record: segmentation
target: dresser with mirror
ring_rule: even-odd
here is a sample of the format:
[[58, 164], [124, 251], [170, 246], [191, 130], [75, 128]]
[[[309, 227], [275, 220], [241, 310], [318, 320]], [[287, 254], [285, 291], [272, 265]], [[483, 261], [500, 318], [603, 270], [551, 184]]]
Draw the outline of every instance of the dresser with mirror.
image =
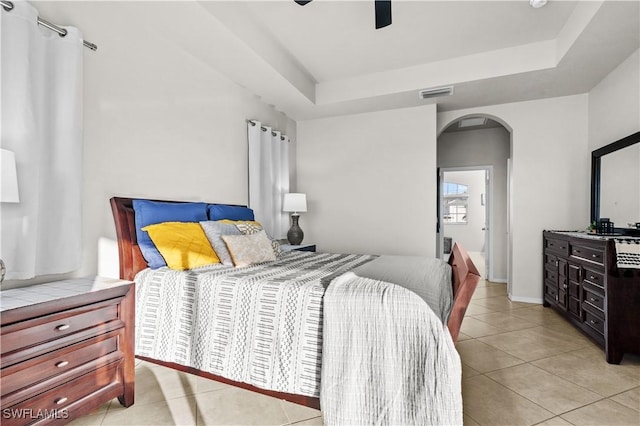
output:
[[543, 305], [554, 309], [604, 348], [607, 362], [618, 365], [626, 353], [640, 353], [640, 131], [592, 152], [591, 201], [591, 219], [595, 229], [590, 233], [579, 231], [543, 231]]

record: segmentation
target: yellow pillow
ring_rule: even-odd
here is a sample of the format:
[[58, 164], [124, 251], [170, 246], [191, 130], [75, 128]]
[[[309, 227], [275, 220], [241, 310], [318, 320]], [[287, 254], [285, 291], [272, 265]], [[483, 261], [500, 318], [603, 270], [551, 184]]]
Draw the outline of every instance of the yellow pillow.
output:
[[165, 260], [169, 268], [177, 270], [184, 270], [213, 264], [220, 263], [219, 259], [206, 236], [200, 224], [196, 222], [164, 222], [143, 227], [142, 230], [148, 232], [149, 236], [158, 250]]

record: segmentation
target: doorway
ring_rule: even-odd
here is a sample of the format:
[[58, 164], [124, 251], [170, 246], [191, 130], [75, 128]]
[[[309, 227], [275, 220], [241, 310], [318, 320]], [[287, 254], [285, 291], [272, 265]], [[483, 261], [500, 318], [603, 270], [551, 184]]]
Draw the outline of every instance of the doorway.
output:
[[463, 245], [468, 252], [483, 278], [487, 279], [493, 275], [491, 269], [491, 235], [489, 231], [491, 222], [491, 197], [493, 166], [479, 166], [473, 167], [441, 168], [439, 178], [440, 186], [439, 195], [439, 215], [441, 247], [440, 258], [448, 257], [453, 243], [457, 242]]
[[[490, 281], [500, 283], [508, 283], [510, 258], [510, 218], [508, 208], [510, 200], [510, 191], [509, 160], [511, 156], [511, 130], [496, 117], [478, 114], [460, 117], [446, 124], [440, 132], [437, 141], [438, 189], [437, 210], [437, 254], [446, 260], [445, 248], [448, 242], [445, 237], [453, 239], [448, 233], [468, 229], [473, 234], [480, 231], [483, 236], [484, 246], [479, 248], [473, 241], [466, 243], [468, 251], [481, 255], [480, 259], [473, 259], [479, 270], [484, 266], [483, 276]], [[469, 193], [470, 207], [479, 202], [485, 209], [485, 226], [454, 224], [447, 225], [442, 215], [443, 207], [441, 193], [444, 193], [442, 172], [455, 172], [481, 170], [488, 173], [485, 190], [474, 196]], [[475, 211], [481, 207], [475, 206]]]

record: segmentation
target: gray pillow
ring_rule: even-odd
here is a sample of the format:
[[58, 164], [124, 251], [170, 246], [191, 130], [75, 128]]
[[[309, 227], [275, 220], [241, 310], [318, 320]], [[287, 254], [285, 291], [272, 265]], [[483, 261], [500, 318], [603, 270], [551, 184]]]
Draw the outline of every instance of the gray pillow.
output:
[[225, 243], [221, 237], [224, 235], [242, 235], [239, 229], [233, 224], [225, 223], [221, 221], [201, 221], [200, 224], [204, 231], [206, 236], [217, 255], [223, 265], [232, 266], [234, 265], [232, 258]]

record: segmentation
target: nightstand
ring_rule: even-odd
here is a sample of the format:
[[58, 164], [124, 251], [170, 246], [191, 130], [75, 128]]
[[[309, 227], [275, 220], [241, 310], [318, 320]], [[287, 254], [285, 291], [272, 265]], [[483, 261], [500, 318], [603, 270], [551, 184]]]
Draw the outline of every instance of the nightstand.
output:
[[304, 251], [315, 252], [316, 250], [316, 245], [314, 244], [305, 244], [297, 245], [285, 244], [281, 244], [280, 247], [282, 251]]
[[116, 397], [126, 408], [134, 403], [134, 282], [92, 277], [66, 280], [0, 291], [1, 347], [0, 375], [2, 380], [0, 407], [3, 413], [2, 424], [19, 425], [30, 423], [64, 423], [88, 413]]

